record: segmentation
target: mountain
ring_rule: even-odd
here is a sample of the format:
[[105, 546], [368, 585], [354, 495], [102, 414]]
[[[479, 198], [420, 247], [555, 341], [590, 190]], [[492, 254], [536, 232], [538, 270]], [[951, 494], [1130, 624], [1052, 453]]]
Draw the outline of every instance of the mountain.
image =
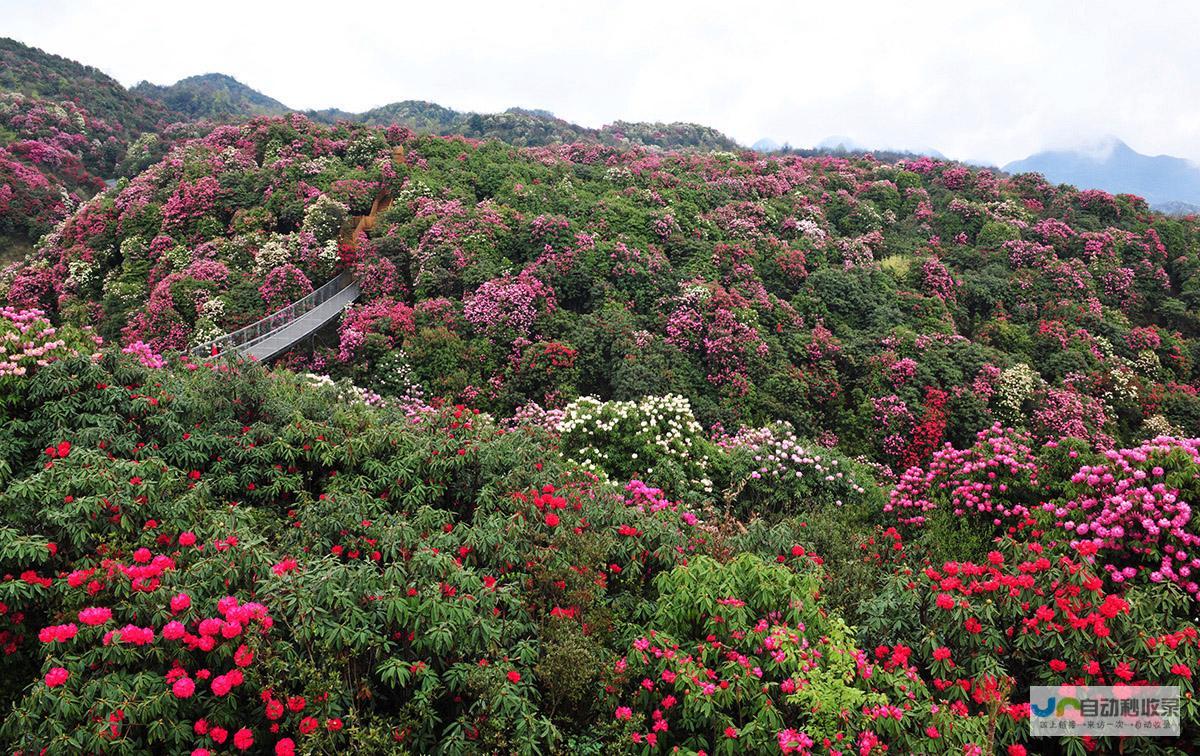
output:
[[824, 139], [816, 145], [816, 149], [823, 150], [851, 152], [867, 152], [869, 149], [847, 136], [831, 136]]
[[1155, 205], [1155, 209], [1166, 215], [1177, 216], [1185, 216], [1189, 215], [1200, 214], [1200, 205], [1193, 204], [1179, 201], [1170, 201]]
[[912, 148], [904, 147], [883, 147], [879, 146], [871, 147], [866, 146], [847, 136], [831, 136], [824, 139], [815, 146], [814, 150], [818, 152], [827, 152], [861, 154], [872, 153], [878, 156], [882, 154], [893, 155], [920, 155], [932, 157], [941, 160], [949, 160], [946, 156], [938, 150], [927, 147]]
[[782, 145], [770, 138], [762, 138], [752, 144], [751, 149], [757, 152], [764, 153], [768, 153], [777, 151], [781, 149]]
[[[581, 126], [555, 116], [548, 110], [514, 107], [499, 113], [461, 112], [429, 101], [403, 100], [356, 114], [336, 108], [305, 111], [308, 118], [327, 124], [349, 121], [375, 126], [400, 125], [421, 133], [464, 136], [477, 139], [497, 139], [518, 146], [542, 146], [550, 144], [590, 141], [613, 145], [632, 144], [670, 149], [691, 148], [710, 150], [735, 150], [738, 143], [713, 128], [691, 123], [651, 123], [618, 121], [598, 129]], [[214, 73], [190, 77], [169, 86], [160, 86], [144, 81], [133, 88], [134, 94], [159, 102], [177, 116], [190, 120], [230, 121], [261, 115], [281, 115], [297, 111], [227, 75]]]
[[735, 150], [740, 146], [735, 141], [715, 129], [702, 125], [682, 122], [660, 123], [616, 121], [597, 129], [585, 127], [555, 116], [547, 110], [513, 107], [499, 113], [481, 113], [457, 111], [429, 101], [406, 100], [392, 103], [357, 114], [335, 109], [305, 112], [308, 117], [329, 124], [344, 120], [375, 126], [401, 125], [420, 133], [464, 136], [475, 139], [495, 139], [519, 146], [542, 146], [555, 143], [596, 142], [612, 145], [639, 145], [670, 149]]
[[170, 86], [159, 86], [146, 81], [139, 82], [131, 91], [148, 99], [158, 101], [173, 112], [190, 119], [228, 120], [263, 115], [281, 115], [292, 111], [287, 106], [225, 74], [211, 73], [184, 78]]
[[9, 38], [0, 38], [0, 91], [19, 93], [38, 100], [70, 102], [128, 135], [133, 135], [154, 129], [157, 123], [170, 115], [162, 105], [128, 90], [114, 79], [97, 69], [60, 56], [51, 54]]
[[1200, 166], [1182, 158], [1164, 155], [1150, 156], [1139, 153], [1119, 139], [1110, 139], [1089, 149], [1043, 151], [1003, 166], [1006, 173], [1040, 173], [1052, 182], [1070, 184], [1080, 188], [1102, 189], [1115, 194], [1126, 193], [1141, 196], [1155, 207], [1172, 202], [1181, 202], [1193, 205], [1200, 204]]

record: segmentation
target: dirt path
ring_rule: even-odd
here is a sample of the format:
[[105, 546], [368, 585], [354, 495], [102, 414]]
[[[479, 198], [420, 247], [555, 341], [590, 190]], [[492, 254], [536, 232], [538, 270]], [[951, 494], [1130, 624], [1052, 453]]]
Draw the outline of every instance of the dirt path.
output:
[[[352, 216], [347, 222], [354, 221], [354, 225], [344, 227], [343, 232], [339, 240], [341, 244], [351, 246], [355, 245], [359, 234], [368, 232], [374, 228], [379, 214], [385, 211], [391, 206], [393, 199], [388, 191], [382, 188], [375, 198], [368, 214], [364, 216]], [[403, 147], [395, 147], [392, 152], [392, 159], [396, 162], [403, 162], [404, 156]]]

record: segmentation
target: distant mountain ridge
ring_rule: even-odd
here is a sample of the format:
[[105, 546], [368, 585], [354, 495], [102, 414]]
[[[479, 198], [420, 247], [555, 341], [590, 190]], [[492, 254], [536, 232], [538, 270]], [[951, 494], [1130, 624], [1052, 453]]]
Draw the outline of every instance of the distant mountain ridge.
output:
[[141, 96], [158, 102], [182, 118], [227, 121], [263, 115], [279, 115], [300, 111], [311, 119], [327, 123], [344, 120], [378, 126], [397, 124], [424, 133], [498, 139], [519, 146], [532, 146], [581, 141], [595, 141], [610, 144], [637, 144], [671, 149], [734, 150], [740, 147], [735, 140], [710, 127], [688, 123], [634, 123], [620, 121], [595, 129], [572, 123], [541, 109], [514, 107], [500, 113], [460, 112], [432, 102], [413, 100], [398, 101], [360, 113], [354, 113], [335, 108], [319, 110], [297, 111], [225, 74], [214, 73], [188, 77], [171, 85], [161, 86], [146, 82], [139, 83], [132, 91]]
[[1082, 188], [1098, 188], [1114, 194], [1127, 193], [1144, 197], [1154, 208], [1162, 207], [1174, 212], [1187, 212], [1187, 206], [1200, 206], [1200, 166], [1185, 159], [1166, 155], [1150, 156], [1139, 153], [1119, 139], [1109, 139], [1092, 149], [1043, 151], [1003, 166], [1006, 173], [1037, 172], [1053, 182], [1069, 184]]
[[132, 88], [131, 92], [159, 102], [172, 111], [193, 119], [197, 118], [223, 120], [261, 115], [282, 115], [293, 111], [286, 105], [240, 82], [231, 76], [218, 72], [188, 77], [168, 86], [159, 86], [144, 80]]
[[795, 147], [786, 142], [782, 144], [769, 137], [761, 138], [752, 144], [750, 149], [763, 154], [782, 153], [809, 156], [825, 155], [830, 156], [858, 156], [870, 154], [885, 162], [893, 162], [901, 159], [926, 156], [945, 161], [950, 160], [944, 154], [931, 148], [911, 149], [891, 147], [867, 147], [849, 137], [843, 136], [831, 136], [822, 140], [812, 147]]

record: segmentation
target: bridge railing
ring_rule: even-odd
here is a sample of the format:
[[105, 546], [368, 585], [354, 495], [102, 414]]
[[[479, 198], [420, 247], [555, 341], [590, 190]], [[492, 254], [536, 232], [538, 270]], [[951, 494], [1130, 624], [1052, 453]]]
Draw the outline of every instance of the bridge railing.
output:
[[218, 356], [232, 350], [243, 351], [272, 333], [296, 320], [335, 296], [354, 283], [354, 276], [347, 270], [304, 297], [288, 305], [241, 329], [193, 347], [191, 353], [201, 357]]

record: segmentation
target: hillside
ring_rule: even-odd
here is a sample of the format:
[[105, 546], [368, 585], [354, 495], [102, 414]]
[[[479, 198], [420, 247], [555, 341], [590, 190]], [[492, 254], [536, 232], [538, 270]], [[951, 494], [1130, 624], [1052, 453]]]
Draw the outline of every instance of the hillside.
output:
[[[925, 159], [905, 161], [620, 149], [589, 143], [532, 149], [286, 116], [219, 127], [78, 210], [17, 275], [0, 283], [0, 400], [1, 746], [14, 752], [324, 752], [817, 753], [847, 742], [860, 753], [1068, 754], [1029, 737], [1029, 686], [1133, 680], [1185, 686], [1200, 662], [1192, 505], [1200, 495], [1196, 224], [1152, 214], [1141, 202]], [[343, 266], [355, 270], [366, 295], [313, 350], [304, 345], [271, 372], [254, 363], [188, 358], [177, 350], [296, 298]], [[341, 235], [381, 192], [394, 201], [357, 245], [338, 245]], [[1147, 737], [1094, 738], [1097, 752], [1151, 752]], [[1200, 712], [1185, 698], [1181, 730], [1189, 742], [1200, 734]]]
[[[392, 103], [360, 113], [352, 113], [335, 108], [304, 113], [308, 118], [328, 124], [343, 120], [375, 126], [402, 126], [420, 133], [463, 136], [473, 139], [496, 139], [517, 146], [544, 146], [549, 144], [593, 141], [614, 145], [621, 144], [651, 146], [672, 149], [730, 150], [739, 148], [735, 142], [712, 128], [686, 123], [647, 123], [618, 121], [599, 129], [586, 128], [556, 117], [547, 111], [514, 107], [500, 113], [461, 112], [427, 101], [406, 100]], [[181, 118], [227, 121], [259, 115], [281, 115], [292, 111], [281, 103], [225, 75], [208, 74], [188, 78], [165, 88], [142, 81], [132, 92], [161, 102]]]
[[154, 128], [167, 114], [161, 105], [129, 91], [118, 82], [95, 68], [23, 44], [13, 39], [0, 37], [0, 92], [16, 92], [38, 100], [70, 102], [89, 113], [91, 117], [102, 120], [128, 140]]
[[153, 129], [168, 115], [162, 107], [125, 90], [118, 82], [97, 70], [9, 39], [0, 38], [0, 267], [25, 254], [40, 236], [105, 185], [104, 180], [115, 175], [129, 145], [143, 133]]
[[[994, 422], [1025, 417], [1028, 430], [1046, 441], [1065, 431], [1118, 441], [1133, 441], [1153, 428], [1200, 432], [1197, 361], [1200, 257], [1196, 224], [1157, 215], [1128, 197], [1057, 189], [1031, 176], [1008, 178], [922, 157], [890, 165], [863, 158], [671, 153], [583, 144], [525, 149], [346, 124], [330, 128], [294, 116], [223, 127], [188, 143], [114, 194], [86, 205], [5, 288], [10, 304], [52, 310], [68, 321], [96, 324], [104, 336], [174, 350], [245, 323], [326, 281], [352, 255], [368, 298], [342, 321], [332, 346], [287, 359], [383, 389], [408, 358], [417, 381], [435, 395], [506, 413], [531, 400], [555, 408], [580, 395], [625, 399], [672, 392], [688, 396], [705, 426], [785, 421], [898, 471], [926, 457], [945, 440], [963, 443]], [[340, 229], [365, 212], [381, 191], [397, 199], [355, 251], [338, 248]]]
[[[115, 176], [133, 176], [161, 159], [177, 140], [202, 136], [216, 123], [241, 121], [257, 115], [282, 115], [292, 112], [287, 106], [219, 72], [189, 77], [165, 87], [143, 81], [130, 90], [98, 70], [5, 38], [0, 39], [0, 187], [0, 266], [21, 258], [42, 235]], [[342, 119], [380, 126], [399, 125], [424, 133], [501, 140], [520, 147], [588, 141], [614, 145], [643, 145], [671, 149], [736, 149], [736, 143], [713, 129], [693, 124], [614, 123], [601, 129], [588, 129], [562, 120], [545, 111], [516, 108], [497, 114], [461, 113], [429, 102], [403, 101], [358, 114], [332, 109], [308, 113], [314, 120], [332, 123]]]
[[[8, 39], [0, 39], [0, 194], [0, 267], [24, 257], [38, 238], [116, 176], [132, 176], [161, 159], [177, 140], [202, 136], [216, 123], [244, 120], [257, 115], [281, 115], [292, 112], [287, 106], [226, 75], [214, 73], [186, 78], [167, 87], [143, 81], [130, 91], [98, 70]], [[654, 146], [666, 149], [735, 149], [737, 144], [715, 130], [692, 124], [615, 123], [602, 129], [587, 129], [557, 118], [548, 112], [515, 108], [496, 114], [461, 113], [429, 102], [402, 101], [357, 115], [333, 109], [308, 114], [313, 118], [330, 124], [342, 119], [380, 126], [399, 125], [424, 133], [461, 135], [474, 139], [497, 139], [520, 147], [588, 141], [610, 144]]]
[[1150, 156], [1138, 153], [1120, 140], [1113, 139], [1093, 149], [1084, 151], [1061, 150], [1041, 152], [1003, 166], [1008, 173], [1037, 172], [1056, 183], [1070, 184], [1082, 188], [1102, 189], [1112, 193], [1127, 193], [1141, 196], [1154, 206], [1170, 207], [1173, 202], [1200, 206], [1200, 166], [1183, 159], [1166, 155]]
[[159, 86], [143, 80], [129, 91], [134, 94], [160, 103], [166, 108], [184, 118], [223, 121], [248, 118], [259, 115], [280, 115], [291, 112], [288, 107], [227, 75], [216, 73], [187, 77], [169, 86]]

